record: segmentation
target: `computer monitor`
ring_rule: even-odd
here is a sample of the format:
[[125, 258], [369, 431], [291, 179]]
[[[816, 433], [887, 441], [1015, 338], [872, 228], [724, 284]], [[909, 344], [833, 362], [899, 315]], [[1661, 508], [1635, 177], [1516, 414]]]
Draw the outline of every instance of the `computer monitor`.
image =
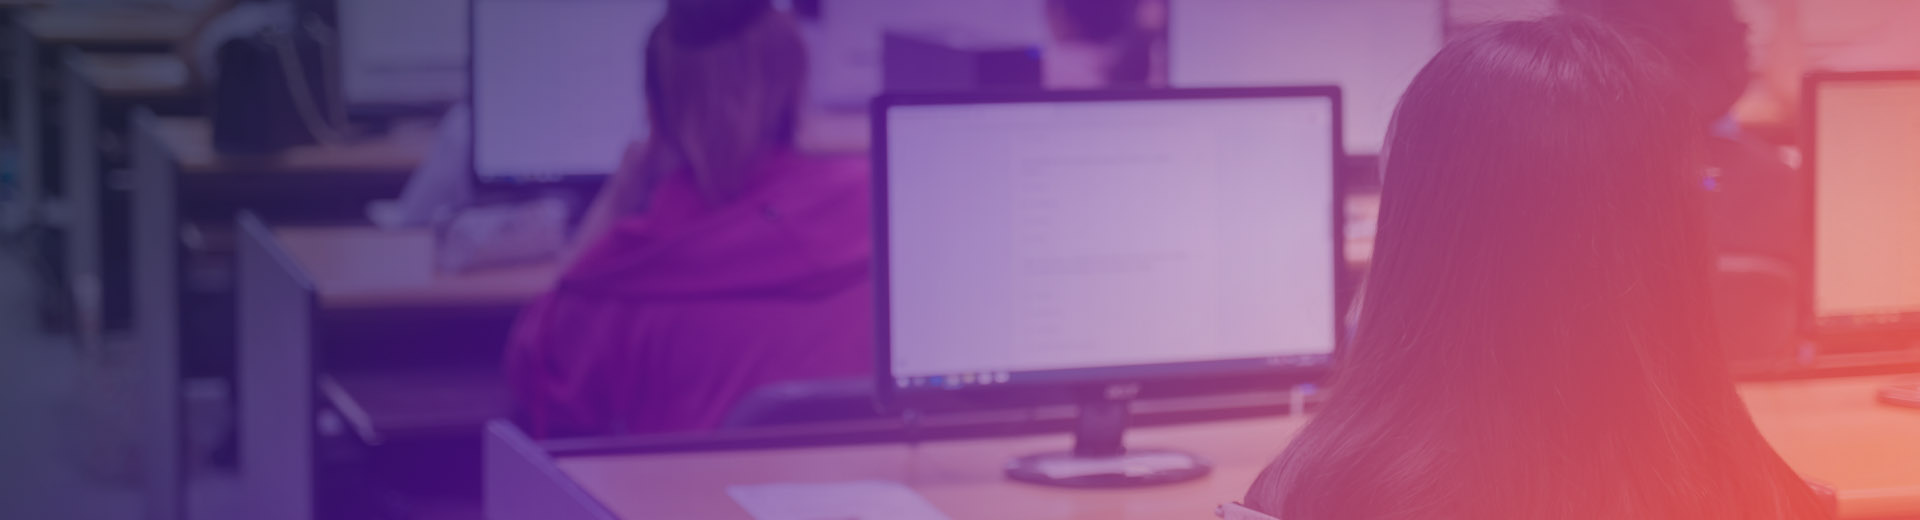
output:
[[468, 0], [332, 0], [332, 22], [338, 36], [341, 95], [350, 113], [361, 115], [400, 115], [441, 110], [461, 100], [467, 86], [468, 44]]
[[811, 7], [818, 14], [805, 25], [811, 63], [809, 95], [814, 105], [834, 111], [864, 111], [875, 96], [886, 91], [886, 34], [893, 33], [949, 37], [1006, 46], [1041, 46], [1048, 38], [1045, 0], [822, 0]]
[[1306, 84], [1334, 84], [1343, 88], [1346, 152], [1355, 155], [1377, 155], [1384, 142], [1394, 109], [1406, 87], [1443, 44], [1446, 21], [1445, 0], [1170, 0], [1168, 57], [1171, 84], [1177, 88]]
[[1299, 383], [1319, 376], [1339, 342], [1335, 292], [1343, 276], [1341, 206], [1334, 160], [1339, 154], [1339, 90], [1334, 87], [997, 93], [887, 96], [874, 103], [878, 287], [878, 390], [883, 402], [904, 410], [1078, 402], [1082, 411], [1074, 455], [1048, 454], [1021, 460], [1008, 473], [1022, 480], [1071, 485], [1133, 484], [1173, 481], [1205, 474], [1205, 464], [1174, 452], [1124, 450], [1120, 443], [1128, 402], [1136, 397], [1220, 393]]
[[1907, 72], [1815, 74], [1808, 78], [1805, 91], [1806, 129], [1805, 158], [1813, 195], [1812, 216], [1813, 246], [1809, 321], [1816, 336], [1862, 335], [1920, 340], [1920, 71]]
[[481, 184], [523, 184], [598, 180], [616, 170], [628, 143], [645, 140], [647, 129], [642, 86], [644, 43], [665, 11], [667, 0], [475, 0], [472, 6], [472, 65], [473, 169]]

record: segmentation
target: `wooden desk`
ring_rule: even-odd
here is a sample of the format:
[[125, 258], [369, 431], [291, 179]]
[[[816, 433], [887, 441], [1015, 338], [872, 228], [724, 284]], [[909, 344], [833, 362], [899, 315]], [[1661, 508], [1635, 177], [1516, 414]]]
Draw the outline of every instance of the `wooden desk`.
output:
[[[1071, 490], [1032, 486], [1008, 481], [1001, 476], [1002, 463], [1017, 455], [1065, 448], [1070, 442], [1065, 434], [1021, 437], [927, 442], [916, 446], [888, 444], [716, 452], [554, 457], [504, 424], [495, 426], [489, 440], [487, 505], [491, 519], [546, 518], [556, 519], [749, 518], [724, 492], [728, 485], [791, 482], [825, 482], [877, 479], [905, 482], [953, 519], [1032, 518], [1137, 519], [1204, 518], [1220, 503], [1239, 499], [1258, 473], [1304, 423], [1304, 419], [1283, 417], [1135, 429], [1129, 432], [1129, 445], [1175, 447], [1194, 451], [1216, 463], [1215, 473], [1203, 480], [1171, 486], [1129, 490]], [[1920, 426], [1920, 411], [1879, 405], [1872, 390], [1894, 378], [1878, 377], [1745, 384], [1741, 390], [1767, 438], [1805, 476], [1838, 487], [1843, 518], [1920, 517]]]
[[114, 99], [162, 99], [183, 98], [191, 95], [188, 66], [176, 53], [106, 53], [76, 51], [68, 54], [64, 62], [70, 73], [95, 90], [99, 96]]
[[[895, 444], [812, 449], [666, 455], [590, 457], [558, 460], [558, 468], [622, 519], [656, 518], [749, 519], [725, 493], [727, 486], [739, 484], [865, 480], [891, 480], [908, 484], [953, 519], [1049, 518], [1128, 519], [1206, 518], [1218, 504], [1240, 499], [1258, 474], [1306, 421], [1301, 418], [1275, 418], [1140, 429], [1129, 433], [1129, 445], [1177, 447], [1207, 458], [1215, 464], [1213, 475], [1200, 480], [1168, 486], [1112, 490], [1064, 490], [1009, 482], [1001, 473], [1006, 462], [1021, 455], [1069, 448], [1071, 441], [1064, 435], [949, 441], [912, 446]], [[749, 467], [757, 469], [750, 476], [739, 471]]]
[[239, 156], [220, 154], [213, 146], [211, 122], [203, 118], [156, 118], [137, 129], [135, 139], [147, 139], [164, 155], [160, 163], [149, 168], [135, 168], [136, 175], [177, 176], [178, 198], [192, 203], [181, 208], [188, 220], [220, 223], [223, 228], [239, 210], [252, 210], [275, 222], [323, 221], [355, 221], [363, 219], [366, 202], [397, 197], [414, 169], [431, 152], [435, 130], [428, 121], [401, 123], [385, 135], [338, 145], [313, 145], [294, 147], [276, 154], [260, 156]]
[[28, 35], [43, 44], [91, 47], [140, 47], [164, 49], [169, 48], [188, 36], [197, 20], [197, 13], [169, 9], [111, 8], [58, 8], [27, 13], [20, 20]]
[[437, 308], [518, 306], [547, 291], [559, 271], [557, 263], [478, 271], [467, 274], [441, 274], [434, 270], [434, 236], [427, 230], [381, 230], [367, 227], [293, 228], [275, 229], [276, 236], [293, 261], [311, 276], [320, 306], [338, 309], [373, 308]]
[[1759, 427], [1776, 449], [1803, 477], [1832, 484], [1839, 491], [1842, 518], [1920, 518], [1920, 409], [1894, 407], [1874, 401], [1876, 389], [1898, 378], [1880, 376], [1745, 384], [1742, 393]]
[[410, 174], [430, 150], [436, 131], [433, 121], [416, 121], [399, 123], [387, 135], [361, 139], [338, 145], [319, 144], [294, 147], [270, 156], [243, 156], [223, 155], [214, 149], [211, 122], [203, 118], [167, 118], [156, 121], [152, 129], [153, 136], [172, 153], [182, 174], [194, 175], [245, 174]]

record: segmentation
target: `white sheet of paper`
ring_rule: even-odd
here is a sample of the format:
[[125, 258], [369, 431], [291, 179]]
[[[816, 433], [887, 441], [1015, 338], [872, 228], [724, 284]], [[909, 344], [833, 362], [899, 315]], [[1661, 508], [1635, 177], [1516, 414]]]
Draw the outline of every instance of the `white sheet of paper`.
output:
[[855, 481], [817, 484], [771, 484], [730, 486], [726, 492], [757, 520], [945, 520], [949, 519], [913, 490], [897, 482], [883, 481]]

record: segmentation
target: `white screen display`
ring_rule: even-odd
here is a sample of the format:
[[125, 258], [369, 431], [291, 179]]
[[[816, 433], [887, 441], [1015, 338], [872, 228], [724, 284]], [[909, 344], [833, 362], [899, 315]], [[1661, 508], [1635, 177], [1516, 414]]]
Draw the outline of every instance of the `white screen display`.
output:
[[1920, 313], [1920, 80], [1826, 82], [1816, 92], [1816, 146], [1814, 173], [1816, 177], [1815, 312], [1818, 317], [1863, 316], [1896, 317], [1901, 314]]
[[1406, 87], [1443, 44], [1446, 17], [1440, 0], [1171, 0], [1169, 52], [1170, 80], [1175, 87], [1253, 86], [1331, 84], [1343, 87], [1345, 123], [1344, 145], [1350, 154], [1377, 154], [1385, 140], [1392, 113]]
[[1114, 367], [1328, 354], [1334, 345], [1333, 158], [1332, 103], [1324, 98], [1261, 98], [926, 106], [899, 106], [888, 111], [886, 181], [891, 367], [896, 377]]
[[642, 86], [644, 43], [665, 10], [665, 0], [477, 0], [475, 4], [474, 89], [472, 99], [475, 122], [475, 168], [481, 179], [516, 179], [607, 174], [616, 169], [627, 144], [645, 138], [644, 94]]
[[468, 0], [337, 0], [336, 13], [340, 39], [343, 96], [350, 105], [454, 103], [465, 94], [468, 53]]

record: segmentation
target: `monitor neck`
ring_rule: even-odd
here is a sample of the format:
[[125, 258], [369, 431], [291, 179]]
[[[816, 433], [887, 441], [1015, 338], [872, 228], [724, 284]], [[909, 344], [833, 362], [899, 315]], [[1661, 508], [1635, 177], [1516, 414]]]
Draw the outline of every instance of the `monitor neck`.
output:
[[1109, 457], [1120, 456], [1126, 452], [1123, 439], [1124, 433], [1130, 422], [1130, 400], [1099, 400], [1097, 401], [1084, 401], [1080, 404], [1075, 435], [1074, 455], [1082, 457]]

